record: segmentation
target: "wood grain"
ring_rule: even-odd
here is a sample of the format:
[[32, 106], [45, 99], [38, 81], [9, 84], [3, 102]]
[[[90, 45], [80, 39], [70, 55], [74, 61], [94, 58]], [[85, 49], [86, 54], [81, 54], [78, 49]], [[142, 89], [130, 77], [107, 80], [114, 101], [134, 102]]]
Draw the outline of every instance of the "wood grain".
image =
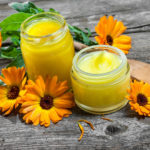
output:
[[[140, 117], [134, 112], [130, 110], [129, 105], [115, 113], [107, 115], [106, 117], [112, 119], [113, 122], [106, 121], [101, 119], [99, 115], [91, 115], [84, 112], [77, 108], [73, 108], [73, 114], [69, 118], [65, 118], [61, 121], [55, 125], [51, 123], [51, 126], [47, 128], [41, 127], [39, 126], [35, 127], [31, 125], [26, 125], [23, 121], [22, 123], [21, 117], [13, 115], [6, 117], [0, 116], [0, 149], [11, 150], [17, 149], [22, 150], [41, 150], [45, 149], [50, 150], [59, 149], [84, 150], [82, 149], [97, 150], [150, 150], [150, 119], [146, 117], [147, 118]], [[94, 31], [94, 27], [97, 23], [100, 17], [105, 14], [110, 15], [114, 15], [118, 19], [122, 20], [129, 29], [125, 33], [132, 37], [132, 49], [128, 56], [128, 58], [134, 59], [150, 63], [150, 1], [146, 0], [106, 0], [43, 0], [34, 0], [35, 4], [39, 6], [48, 10], [50, 7], [54, 8], [62, 14], [66, 18], [68, 23], [75, 25], [82, 28], [89, 27], [92, 31], [93, 38], [96, 35]], [[4, 19], [7, 16], [15, 12], [15, 11], [8, 7], [7, 3], [15, 1], [24, 2], [24, 0], [0, 0], [0, 20]], [[83, 124], [85, 129], [85, 133], [83, 139], [78, 143], [78, 139], [80, 135], [80, 131], [76, 122], [80, 119], [85, 119], [91, 121], [95, 127], [94, 131], [90, 130], [87, 125]], [[5, 66], [9, 62], [6, 60], [0, 60], [1, 68]]]
[[150, 64], [139, 61], [134, 60], [132, 59], [128, 59], [129, 65], [130, 63], [131, 71], [131, 76], [136, 79], [139, 80], [146, 82], [150, 84], [150, 75], [149, 77], [150, 69]]

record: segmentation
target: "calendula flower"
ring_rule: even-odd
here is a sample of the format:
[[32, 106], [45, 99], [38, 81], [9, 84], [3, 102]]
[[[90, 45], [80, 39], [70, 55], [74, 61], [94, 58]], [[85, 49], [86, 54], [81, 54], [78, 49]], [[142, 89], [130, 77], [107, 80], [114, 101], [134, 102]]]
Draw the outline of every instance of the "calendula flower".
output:
[[141, 81], [136, 81], [136, 80], [133, 82], [131, 82], [131, 88], [128, 90], [129, 96], [127, 96], [128, 101], [129, 99], [129, 104], [131, 105], [131, 109], [137, 112], [139, 115], [150, 116], [150, 85], [147, 83], [145, 83]]
[[5, 112], [4, 115], [8, 115], [14, 109], [12, 108], [17, 108], [21, 100], [23, 95], [25, 94], [25, 90], [24, 88], [26, 81], [25, 72], [25, 68], [18, 68], [18, 69], [15, 67], [10, 67], [6, 69], [2, 69], [2, 72], [3, 76], [0, 76], [0, 79], [7, 85], [3, 86], [0, 86], [0, 110], [3, 112]]
[[115, 20], [114, 19], [112, 16], [109, 16], [108, 18], [105, 16], [103, 16], [100, 20], [96, 27], [95, 26], [95, 30], [98, 35], [98, 36], [95, 37], [96, 41], [100, 44], [109, 45], [116, 47], [120, 49], [126, 54], [128, 54], [128, 52], [131, 47], [131, 37], [124, 35], [120, 35], [126, 30], [126, 26], [124, 26], [123, 22]]
[[2, 45], [2, 40], [1, 31], [0, 34], [0, 48]]
[[61, 120], [62, 120], [63, 117], [68, 117], [68, 116], [73, 113], [67, 108], [71, 108], [74, 106], [73, 95], [71, 92], [66, 92], [68, 89], [67, 83], [66, 81], [57, 83], [57, 76], [55, 76], [51, 78], [49, 77], [44, 81], [42, 77], [40, 75], [34, 83], [32, 80], [28, 80], [28, 84], [26, 86], [27, 92], [24, 98], [24, 102], [22, 104], [20, 111], [20, 113], [25, 114], [23, 118], [26, 122], [27, 123], [33, 122], [33, 125], [38, 125], [38, 124], [43, 125], [47, 128], [50, 124], [50, 120], [54, 123], [56, 123]]

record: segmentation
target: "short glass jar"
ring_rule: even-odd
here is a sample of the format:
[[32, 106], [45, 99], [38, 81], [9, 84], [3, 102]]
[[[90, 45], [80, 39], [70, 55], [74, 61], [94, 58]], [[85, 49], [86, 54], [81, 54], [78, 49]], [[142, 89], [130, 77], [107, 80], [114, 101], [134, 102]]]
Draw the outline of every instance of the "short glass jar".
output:
[[[122, 51], [117, 48], [111, 46], [101, 45], [96, 45], [98, 46], [93, 46], [86, 48], [82, 50], [76, 54], [73, 60], [73, 64], [71, 74], [72, 86], [75, 98], [75, 101], [78, 106], [82, 109], [90, 113], [99, 114], [105, 114], [110, 113], [116, 111], [120, 109], [127, 104], [128, 101], [125, 97], [127, 93], [127, 89], [129, 88], [130, 84], [130, 68], [125, 55]], [[110, 53], [112, 53], [116, 55], [120, 58], [121, 61], [117, 68], [116, 68], [109, 72], [97, 74], [88, 73], [80, 69], [78, 65], [81, 58], [98, 51], [106, 51]]]
[[30, 79], [34, 80], [36, 79], [38, 75], [42, 75], [44, 78], [48, 75], [53, 76], [53, 75], [57, 75], [60, 81], [61, 80], [68, 80], [70, 83], [70, 70], [72, 65], [72, 61], [74, 56], [74, 50], [73, 39], [71, 35], [66, 22], [64, 18], [60, 15], [56, 13], [48, 12], [44, 12], [46, 13], [40, 13], [32, 16], [27, 19], [22, 23], [21, 28], [21, 49], [23, 56], [28, 75]]

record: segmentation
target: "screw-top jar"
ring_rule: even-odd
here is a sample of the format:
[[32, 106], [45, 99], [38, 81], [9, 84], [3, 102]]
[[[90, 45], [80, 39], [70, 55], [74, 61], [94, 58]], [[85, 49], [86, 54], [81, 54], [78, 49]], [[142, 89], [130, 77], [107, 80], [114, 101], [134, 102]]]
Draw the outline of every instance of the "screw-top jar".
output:
[[111, 46], [101, 45], [96, 45], [98, 46], [93, 46], [86, 48], [82, 50], [76, 54], [73, 60], [72, 73], [71, 71], [72, 85], [76, 104], [82, 109], [88, 112], [98, 114], [104, 114], [113, 112], [121, 108], [126, 105], [128, 101], [125, 98], [126, 94], [130, 84], [130, 71], [126, 56], [125, 55], [122, 51], [117, 48]]
[[38, 75], [42, 75], [44, 78], [48, 75], [52, 76], [56, 74], [59, 78], [59, 80], [66, 80], [70, 81], [70, 71], [72, 64], [72, 60], [74, 55], [74, 51], [73, 40], [68, 28], [66, 22], [62, 16], [56, 13], [47, 12], [34, 15], [30, 17], [22, 23], [21, 28], [21, 48], [25, 64], [29, 78], [35, 80]]

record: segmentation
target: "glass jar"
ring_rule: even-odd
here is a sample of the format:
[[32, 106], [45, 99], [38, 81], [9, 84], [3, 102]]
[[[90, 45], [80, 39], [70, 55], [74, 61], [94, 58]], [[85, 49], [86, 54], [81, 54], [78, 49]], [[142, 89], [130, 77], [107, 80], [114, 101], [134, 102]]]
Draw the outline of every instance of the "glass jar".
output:
[[[73, 39], [71, 35], [67, 25], [66, 22], [62, 16], [56, 13], [46, 12], [44, 13], [40, 13], [32, 16], [27, 19], [22, 23], [21, 28], [21, 49], [23, 56], [28, 75], [30, 79], [34, 80], [36, 79], [38, 75], [42, 75], [44, 78], [48, 75], [52, 76], [57, 75], [59, 80], [68, 80], [70, 83], [70, 70], [72, 65], [72, 61], [74, 56], [74, 50]], [[50, 26], [52, 24], [54, 29], [58, 24], [58, 28], [53, 31]], [[48, 30], [52, 30], [50, 34]], [[45, 35], [41, 35], [40, 32], [43, 34]]]
[[[122, 51], [117, 48], [111, 46], [101, 45], [96, 45], [98, 46], [93, 46], [86, 48], [82, 50], [76, 54], [73, 60], [73, 64], [71, 74], [72, 86], [75, 98], [75, 101], [77, 105], [78, 106], [82, 109], [90, 113], [99, 114], [105, 114], [113, 112], [118, 110], [127, 104], [127, 99], [125, 99], [126, 94], [130, 84], [130, 69], [125, 55]], [[106, 51], [110, 53], [112, 53], [118, 56], [121, 60], [121, 61], [117, 68], [116, 68], [109, 72], [97, 74], [88, 73], [80, 69], [78, 64], [81, 59], [87, 55], [91, 54], [92, 52], [96, 52], [99, 51]]]

